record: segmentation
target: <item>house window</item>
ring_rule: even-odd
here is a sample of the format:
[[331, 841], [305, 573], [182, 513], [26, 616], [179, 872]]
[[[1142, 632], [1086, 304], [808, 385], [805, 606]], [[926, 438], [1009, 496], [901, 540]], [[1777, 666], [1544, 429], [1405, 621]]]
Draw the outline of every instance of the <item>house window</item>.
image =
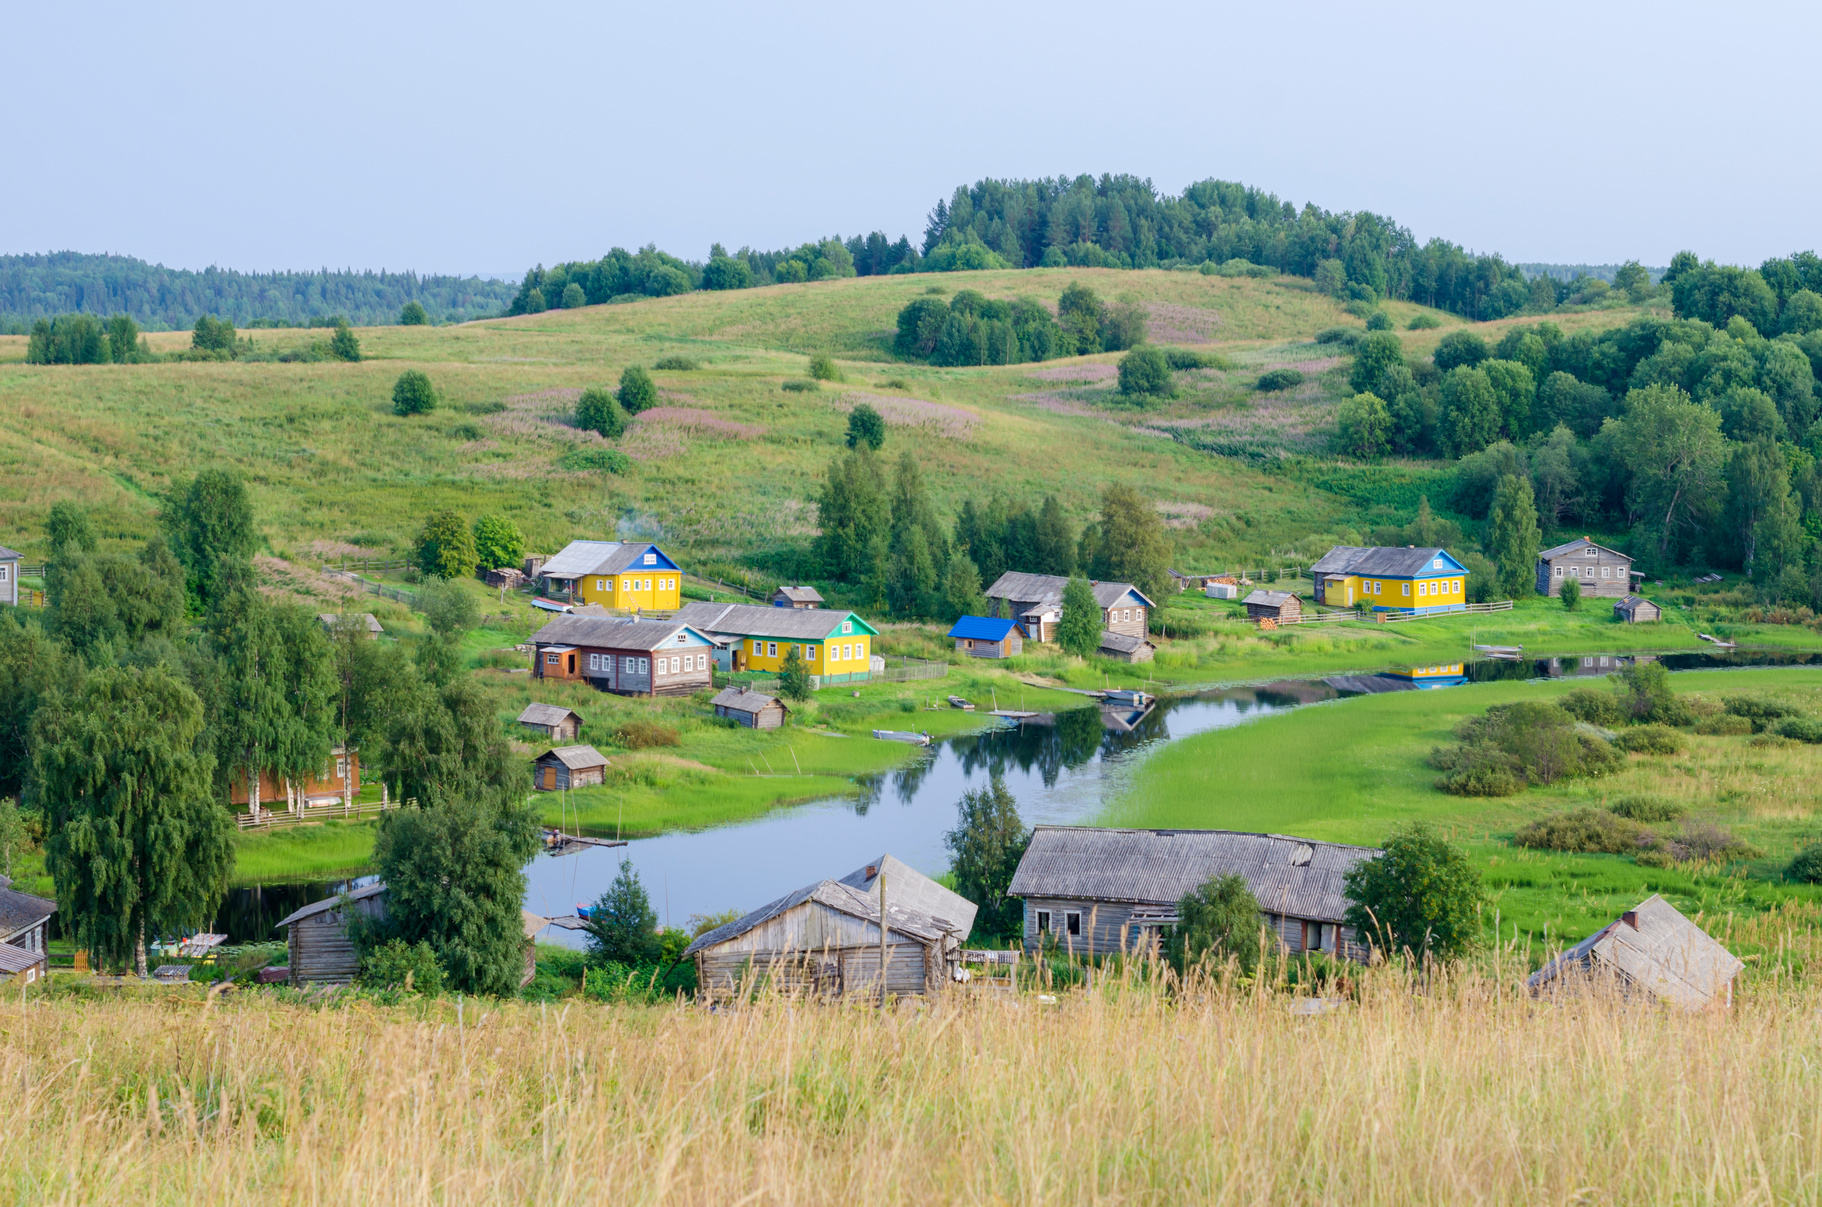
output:
[[763, 651], [763, 643], [757, 640], [753, 640], [750, 644], [751, 646], [751, 652], [753, 656], [760, 656]]
[[1051, 911], [1039, 909], [1036, 913], [1036, 933], [1048, 933], [1051, 928]]
[[1607, 567], [1601, 567], [1601, 578], [1610, 578], [1610, 569]]
[[1564, 576], [1564, 567], [1560, 566], [1554, 566], [1554, 576], [1559, 578]]
[[647, 673], [649, 664], [647, 658], [638, 658], [638, 669], [639, 673]]
[[561, 660], [559, 654], [555, 653], [550, 653], [546, 655], [547, 665], [556, 666], [560, 665]]
[[767, 656], [771, 658], [776, 658], [778, 654], [778, 648], [776, 643], [768, 643], [768, 649]]
[[809, 646], [807, 656], [808, 660], [814, 661], [818, 659], [819, 647], [815, 646]]
[[1074, 936], [1079, 936], [1081, 932], [1081, 914], [1077, 911], [1069, 911], [1065, 914], [1067, 934]]
[[599, 655], [592, 653], [588, 655], [588, 666], [591, 671], [598, 669]]
[[1409, 582], [1402, 584], [1403, 589], [1402, 594], [1407, 597], [1411, 594], [1411, 585]]
[[0, 565], [0, 582], [8, 581], [10, 571], [10, 567], [6, 565]]
[[596, 591], [600, 592], [605, 590], [605, 581], [601, 579], [596, 579]]
[[841, 632], [844, 636], [852, 633], [852, 621], [844, 621], [841, 626]]
[[624, 672], [629, 674], [634, 673], [637, 664], [635, 659], [629, 656], [624, 659]]
[[652, 552], [648, 552], [643, 555], [642, 562], [643, 565], [656, 565], [656, 555]]

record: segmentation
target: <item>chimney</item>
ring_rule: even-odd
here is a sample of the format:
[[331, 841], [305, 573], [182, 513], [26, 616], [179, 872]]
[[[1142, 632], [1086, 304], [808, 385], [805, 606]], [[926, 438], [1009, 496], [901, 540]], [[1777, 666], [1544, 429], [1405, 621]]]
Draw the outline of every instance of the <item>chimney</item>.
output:
[[1622, 916], [1621, 921], [1636, 931], [1638, 928], [1638, 919], [1636, 910], [1628, 910]]

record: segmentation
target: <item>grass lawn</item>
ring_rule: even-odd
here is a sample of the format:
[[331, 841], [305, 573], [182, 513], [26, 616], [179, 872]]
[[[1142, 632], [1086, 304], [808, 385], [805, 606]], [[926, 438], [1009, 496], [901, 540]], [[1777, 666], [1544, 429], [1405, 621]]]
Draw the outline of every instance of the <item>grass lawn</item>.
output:
[[[1629, 756], [1622, 772], [1603, 779], [1564, 781], [1504, 799], [1458, 798], [1438, 791], [1426, 759], [1432, 747], [1450, 742], [1455, 723], [1500, 702], [1554, 697], [1589, 682], [1499, 683], [1361, 697], [1311, 706], [1172, 743], [1138, 768], [1128, 794], [1109, 808], [1109, 824], [1259, 830], [1372, 846], [1396, 823], [1422, 819], [1446, 829], [1480, 863], [1505, 938], [1517, 933], [1566, 940], [1581, 938], [1654, 891], [1688, 910], [1763, 910], [1792, 897], [1816, 899], [1822, 889], [1784, 883], [1779, 873], [1797, 848], [1822, 836], [1822, 747], [1753, 747], [1745, 737], [1688, 736], [1689, 749], [1674, 757]], [[1636, 793], [1651, 793], [1683, 802], [1692, 816], [1727, 826], [1766, 852], [1761, 858], [1724, 867], [1653, 869], [1625, 857], [1524, 851], [1507, 841], [1521, 825], [1549, 814]], [[1709, 695], [1746, 690], [1781, 697], [1812, 713], [1822, 710], [1822, 670], [1792, 669], [1687, 673], [1672, 677], [1678, 691]]]
[[371, 858], [376, 822], [329, 822], [260, 831], [236, 832], [233, 838], [235, 862], [232, 880], [235, 885], [268, 884], [322, 879], [366, 870]]

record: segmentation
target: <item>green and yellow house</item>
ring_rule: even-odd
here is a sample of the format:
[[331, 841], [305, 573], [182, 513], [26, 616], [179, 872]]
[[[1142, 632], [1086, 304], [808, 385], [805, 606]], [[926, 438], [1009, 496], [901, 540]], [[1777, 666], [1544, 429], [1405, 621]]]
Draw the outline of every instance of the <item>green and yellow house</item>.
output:
[[1442, 548], [1335, 546], [1311, 567], [1316, 602], [1334, 608], [1354, 607], [1363, 603], [1375, 610], [1423, 614], [1465, 610], [1467, 568]]
[[698, 602], [691, 602], [678, 611], [673, 620], [714, 636], [724, 644], [716, 659], [723, 670], [779, 672], [792, 647], [796, 647], [810, 674], [826, 683], [864, 680], [870, 676], [874, 627], [850, 611]]

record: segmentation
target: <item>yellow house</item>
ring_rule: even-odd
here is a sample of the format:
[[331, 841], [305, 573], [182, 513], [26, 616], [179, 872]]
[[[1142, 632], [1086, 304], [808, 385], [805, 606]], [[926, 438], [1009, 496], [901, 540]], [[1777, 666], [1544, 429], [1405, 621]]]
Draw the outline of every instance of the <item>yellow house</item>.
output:
[[1315, 601], [1330, 607], [1353, 607], [1363, 602], [1375, 610], [1410, 612], [1422, 614], [1466, 610], [1465, 583], [1469, 570], [1443, 548], [1336, 546], [1311, 566]]
[[679, 611], [674, 620], [724, 639], [727, 652], [717, 658], [725, 670], [779, 672], [794, 646], [811, 674], [826, 682], [845, 682], [866, 679], [871, 674], [872, 638], [878, 634], [867, 621], [848, 611], [692, 602]]
[[577, 541], [572, 541], [538, 570], [547, 595], [581, 604], [593, 604], [616, 610], [673, 611], [681, 606], [680, 569], [657, 545], [643, 542]]

